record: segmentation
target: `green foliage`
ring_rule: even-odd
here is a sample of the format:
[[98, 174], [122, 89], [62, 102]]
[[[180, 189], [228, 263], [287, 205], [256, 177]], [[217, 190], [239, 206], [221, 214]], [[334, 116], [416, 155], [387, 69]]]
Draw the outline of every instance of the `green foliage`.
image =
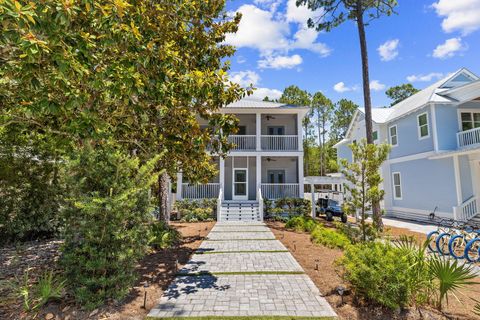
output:
[[198, 200], [184, 199], [176, 201], [176, 208], [180, 213], [182, 221], [190, 222], [207, 221], [211, 221], [214, 217], [213, 213], [217, 208], [217, 199], [213, 198], [211, 199], [204, 199]]
[[158, 157], [141, 166], [138, 159], [104, 145], [95, 149], [87, 147], [79, 151], [79, 155], [69, 161], [67, 169], [70, 174], [67, 180], [70, 190], [70, 199], [62, 212], [65, 223], [63, 254], [61, 260], [69, 286], [78, 302], [91, 309], [96, 307], [108, 299], [120, 299], [126, 296], [136, 276], [134, 270], [137, 261], [145, 254], [148, 243], [149, 222], [152, 220], [149, 193], [150, 186], [156, 181], [157, 177], [153, 172]]
[[284, 213], [290, 216], [300, 215], [307, 216], [311, 213], [311, 204], [310, 200], [302, 198], [281, 198], [274, 201], [274, 208], [277, 209], [277, 213]]
[[402, 101], [411, 96], [419, 91], [419, 90], [415, 88], [412, 84], [408, 83], [407, 84], [397, 85], [399, 86], [390, 87], [385, 93], [389, 98], [393, 100], [394, 101], [391, 103], [391, 107], [392, 106]]
[[[368, 237], [368, 226], [366, 222], [367, 212], [371, 210], [374, 203], [378, 203], [383, 199], [385, 191], [380, 188], [380, 185], [383, 180], [380, 174], [380, 168], [382, 164], [387, 158], [391, 145], [383, 144], [378, 145], [374, 144], [367, 144], [367, 140], [363, 139], [358, 143], [350, 144], [354, 161], [350, 163], [345, 159], [341, 159], [341, 163], [343, 167], [342, 171], [348, 183], [344, 185], [348, 195], [344, 203], [344, 209], [347, 214], [353, 215], [358, 211], [360, 211], [362, 238], [365, 242]], [[381, 221], [374, 220], [374, 226], [377, 230]]]
[[150, 224], [149, 236], [150, 235], [149, 245], [156, 249], [163, 249], [170, 248], [176, 245], [180, 242], [181, 238], [180, 232], [173, 228], [163, 221], [155, 221]]
[[293, 217], [292, 217], [286, 222], [285, 227], [289, 229], [293, 229], [298, 232], [310, 232], [315, 229], [318, 223], [312, 218], [311, 217], [299, 216], [295, 216]]
[[322, 226], [318, 225], [311, 231], [311, 238], [314, 243], [323, 245], [330, 248], [335, 248], [344, 249], [348, 247], [351, 243], [348, 237], [334, 229], [326, 228]]
[[339, 141], [344, 138], [346, 134], [354, 114], [359, 107], [359, 106], [352, 101], [345, 99], [341, 99], [336, 103], [333, 115], [332, 124], [330, 130], [330, 139], [335, 143]]
[[434, 277], [438, 291], [437, 308], [442, 311], [443, 301], [448, 302], [448, 295], [468, 285], [477, 284], [473, 281], [476, 277], [473, 267], [463, 263], [458, 263], [460, 261], [438, 256], [435, 256], [430, 262], [430, 271]]
[[409, 275], [406, 271], [410, 268], [409, 260], [404, 256], [401, 255], [401, 250], [387, 243], [377, 242], [369, 242], [356, 245], [347, 246], [343, 257], [338, 260], [344, 271], [343, 276], [345, 280], [349, 282], [356, 296], [365, 300], [370, 301], [389, 308], [394, 309], [407, 306], [410, 301], [412, 290], [410, 286]]
[[326, 170], [328, 161], [326, 155], [326, 140], [327, 128], [332, 118], [332, 114], [334, 109], [334, 105], [332, 101], [325, 96], [322, 92], [317, 92], [312, 96], [311, 106], [313, 115], [316, 116], [316, 123], [318, 135], [318, 142], [320, 154], [320, 170], [319, 175], [323, 177], [326, 173]]
[[54, 300], [61, 299], [64, 293], [66, 280], [62, 280], [50, 270], [43, 273], [40, 277], [37, 282], [32, 285], [30, 283], [29, 273], [27, 269], [24, 274], [22, 280], [14, 284], [16, 292], [22, 300], [23, 309], [26, 311], [36, 310], [48, 302]]

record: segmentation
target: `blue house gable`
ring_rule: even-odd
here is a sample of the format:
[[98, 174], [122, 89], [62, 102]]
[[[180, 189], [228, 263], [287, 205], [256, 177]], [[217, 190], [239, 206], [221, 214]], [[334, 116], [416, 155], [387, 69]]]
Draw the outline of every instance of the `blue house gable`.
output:
[[[466, 220], [478, 218], [480, 211], [480, 78], [468, 70], [463, 68], [390, 108], [373, 108], [372, 115], [375, 143], [390, 143], [392, 147], [388, 160], [382, 167], [383, 185], [386, 194], [384, 205], [387, 214], [404, 218], [426, 219], [433, 210], [440, 216]], [[354, 116], [344, 139], [335, 145], [338, 157], [352, 161], [351, 151], [348, 145], [365, 137], [365, 129], [364, 110], [358, 109]]]

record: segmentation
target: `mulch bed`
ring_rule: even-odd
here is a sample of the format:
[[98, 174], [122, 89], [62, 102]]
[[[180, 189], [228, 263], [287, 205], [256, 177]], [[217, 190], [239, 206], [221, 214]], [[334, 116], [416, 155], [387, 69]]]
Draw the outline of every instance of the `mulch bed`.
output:
[[[153, 252], [145, 257], [139, 264], [137, 269], [139, 278], [128, 296], [122, 301], [112, 301], [105, 306], [90, 312], [84, 310], [74, 302], [71, 297], [67, 297], [61, 301], [51, 302], [34, 313], [24, 313], [21, 301], [14, 292], [13, 283], [23, 278], [24, 272], [28, 269], [29, 278], [33, 281], [46, 270], [56, 265], [59, 254], [59, 248], [62, 242], [57, 240], [30, 242], [17, 246], [11, 246], [0, 248], [0, 319], [63, 319], [67, 320], [98, 319], [127, 319], [131, 320], [144, 319], [150, 309], [153, 308], [165, 290], [174, 278], [177, 268], [177, 263], [179, 268], [186, 263], [191, 255], [199, 246], [213, 226], [215, 222], [184, 223], [175, 222], [171, 223], [183, 236], [182, 243], [175, 248]], [[146, 309], [142, 308], [145, 291], [147, 295]], [[148, 282], [148, 287], [144, 288], [145, 282]]]
[[[395, 312], [356, 301], [352, 295], [344, 296], [343, 300], [336, 290], [340, 286], [348, 288], [347, 284], [343, 281], [335, 262], [343, 253], [338, 249], [332, 249], [312, 243], [308, 233], [301, 233], [286, 229], [283, 222], [266, 222], [278, 240], [285, 245], [300, 264], [335, 310], [340, 319], [359, 320], [363, 319], [380, 320], [400, 319], [405, 320], [428, 319], [480, 319], [471, 313], [475, 304], [469, 297], [480, 297], [480, 284], [469, 287], [457, 295], [459, 301], [452, 296], [449, 300], [449, 305], [445, 307], [443, 315], [429, 308], [418, 311], [413, 309]], [[426, 237], [422, 234], [403, 229], [392, 227], [388, 227], [387, 233], [395, 238], [405, 234], [415, 237], [420, 243]], [[333, 224], [320, 220], [326, 227], [333, 227]], [[480, 279], [476, 280], [480, 283]]]

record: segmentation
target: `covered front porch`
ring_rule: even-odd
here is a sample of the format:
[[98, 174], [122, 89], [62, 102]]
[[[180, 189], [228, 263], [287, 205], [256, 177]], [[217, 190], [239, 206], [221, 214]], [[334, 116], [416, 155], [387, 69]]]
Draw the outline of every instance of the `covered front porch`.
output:
[[217, 198], [220, 196], [222, 201], [258, 201], [260, 196], [264, 199], [276, 199], [288, 197], [303, 197], [303, 156], [277, 156], [254, 155], [250, 156], [229, 156], [224, 159], [216, 157], [214, 160], [217, 164], [219, 173], [217, 177], [208, 183], [204, 184], [191, 184], [183, 180], [181, 174], [179, 174], [177, 184], [177, 199], [192, 199]]

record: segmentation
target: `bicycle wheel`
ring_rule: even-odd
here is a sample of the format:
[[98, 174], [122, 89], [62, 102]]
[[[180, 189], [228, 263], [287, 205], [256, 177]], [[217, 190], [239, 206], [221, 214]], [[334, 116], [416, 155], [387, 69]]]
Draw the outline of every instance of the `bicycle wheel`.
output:
[[450, 255], [454, 257], [456, 259], [464, 259], [465, 243], [465, 239], [464, 235], [454, 235], [450, 240], [448, 244], [448, 247]]
[[438, 253], [442, 255], [449, 255], [448, 246], [451, 236], [451, 234], [447, 233], [443, 233], [439, 235], [436, 241], [436, 245]]
[[438, 237], [439, 233], [438, 231], [433, 231], [427, 234], [428, 248], [431, 252], [437, 252], [436, 241]]
[[464, 256], [466, 260], [472, 263], [480, 262], [480, 238], [475, 238], [467, 243], [466, 248], [465, 246]]

